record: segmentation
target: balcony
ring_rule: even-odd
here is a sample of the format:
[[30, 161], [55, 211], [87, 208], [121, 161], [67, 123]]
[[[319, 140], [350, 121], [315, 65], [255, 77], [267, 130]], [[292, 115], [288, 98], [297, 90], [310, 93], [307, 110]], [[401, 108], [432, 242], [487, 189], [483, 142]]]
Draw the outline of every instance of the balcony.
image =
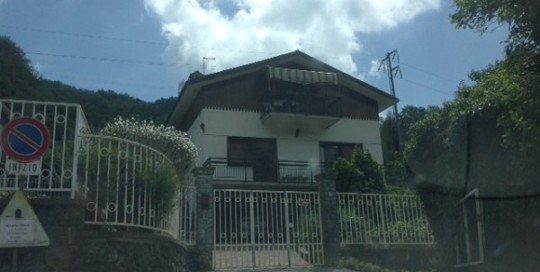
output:
[[266, 125], [272, 127], [282, 127], [313, 130], [314, 129], [325, 129], [336, 123], [342, 115], [341, 101], [341, 97], [334, 97], [310, 96], [306, 95], [300, 96], [291, 96], [275, 94], [270, 96], [263, 104], [263, 108], [261, 114], [261, 121]]
[[277, 179], [273, 180], [254, 178], [254, 174], [258, 169], [252, 162], [246, 161], [242, 163], [238, 162], [231, 165], [226, 158], [217, 158], [213, 157], [207, 159], [202, 166], [207, 167], [215, 167], [214, 178], [215, 181], [246, 182], [269, 182], [276, 183], [299, 184], [316, 184], [315, 176], [325, 171], [324, 170], [324, 166], [318, 163], [312, 163], [301, 161], [285, 161], [285, 160], [274, 162], [274, 165], [268, 165], [267, 169], [275, 169], [277, 172]]

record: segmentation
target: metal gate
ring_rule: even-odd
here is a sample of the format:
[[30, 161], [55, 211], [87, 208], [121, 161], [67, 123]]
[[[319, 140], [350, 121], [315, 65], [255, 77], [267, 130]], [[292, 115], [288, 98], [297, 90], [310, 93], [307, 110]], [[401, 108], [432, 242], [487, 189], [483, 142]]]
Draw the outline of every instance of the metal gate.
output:
[[283, 267], [306, 266], [323, 264], [323, 253], [319, 194], [312, 192], [273, 191], [248, 190], [214, 190], [215, 211], [214, 216], [215, 231], [214, 242], [213, 264], [215, 269], [234, 268], [275, 267]]

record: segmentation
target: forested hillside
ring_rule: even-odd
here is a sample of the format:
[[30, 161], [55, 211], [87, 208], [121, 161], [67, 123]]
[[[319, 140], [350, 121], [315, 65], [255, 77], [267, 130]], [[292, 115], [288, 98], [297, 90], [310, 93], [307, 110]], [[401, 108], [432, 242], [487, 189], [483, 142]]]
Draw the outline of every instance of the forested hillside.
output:
[[116, 93], [112, 90], [100, 90], [96, 91], [81, 89], [55, 81], [44, 79], [35, 72], [22, 50], [8, 37], [0, 36], [0, 99], [17, 99], [80, 103], [92, 128], [101, 128], [105, 123], [117, 116], [129, 117], [133, 116], [140, 119], [152, 120], [157, 123], [164, 123], [168, 115], [171, 111], [177, 98], [172, 97], [159, 99], [153, 102], [146, 102], [128, 95]]

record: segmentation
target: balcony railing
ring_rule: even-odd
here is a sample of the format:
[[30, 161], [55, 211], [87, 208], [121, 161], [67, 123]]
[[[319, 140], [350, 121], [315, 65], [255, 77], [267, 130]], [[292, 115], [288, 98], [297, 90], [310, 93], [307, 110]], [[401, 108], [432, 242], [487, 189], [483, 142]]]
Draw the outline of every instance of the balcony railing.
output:
[[265, 102], [263, 102], [263, 107], [261, 115], [261, 119], [263, 119], [272, 112], [283, 113], [328, 116], [333, 117], [338, 117], [342, 116], [341, 98], [337, 97], [323, 97], [303, 96], [289, 97], [276, 95], [271, 97]]
[[255, 164], [251, 161], [236, 161], [232, 162], [225, 158], [219, 158], [211, 157], [206, 160], [203, 165], [205, 167], [209, 166], [215, 168], [214, 175], [214, 180], [219, 181], [264, 182], [290, 183], [303, 184], [312, 184], [316, 182], [315, 177], [326, 169], [323, 164], [317, 163], [311, 163], [303, 161], [289, 161], [283, 160], [275, 162], [269, 162], [264, 167], [266, 171], [275, 169], [277, 175], [268, 175], [277, 177], [274, 181], [269, 178], [260, 179], [254, 178], [254, 171], [257, 171]]

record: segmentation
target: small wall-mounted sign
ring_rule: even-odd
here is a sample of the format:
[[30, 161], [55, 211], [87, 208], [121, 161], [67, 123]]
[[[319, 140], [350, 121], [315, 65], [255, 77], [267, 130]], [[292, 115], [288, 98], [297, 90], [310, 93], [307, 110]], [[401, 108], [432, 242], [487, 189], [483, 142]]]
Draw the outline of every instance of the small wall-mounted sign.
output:
[[6, 168], [5, 168], [8, 174], [17, 175], [26, 175], [30, 176], [35, 175], [40, 175], [41, 173], [42, 160], [40, 159], [30, 162], [26, 163], [22, 163], [9, 159], [6, 160]]
[[17, 190], [0, 216], [0, 248], [4, 247], [23, 247], [46, 246], [50, 245], [50, 241], [34, 211], [28, 202], [23, 192]]

